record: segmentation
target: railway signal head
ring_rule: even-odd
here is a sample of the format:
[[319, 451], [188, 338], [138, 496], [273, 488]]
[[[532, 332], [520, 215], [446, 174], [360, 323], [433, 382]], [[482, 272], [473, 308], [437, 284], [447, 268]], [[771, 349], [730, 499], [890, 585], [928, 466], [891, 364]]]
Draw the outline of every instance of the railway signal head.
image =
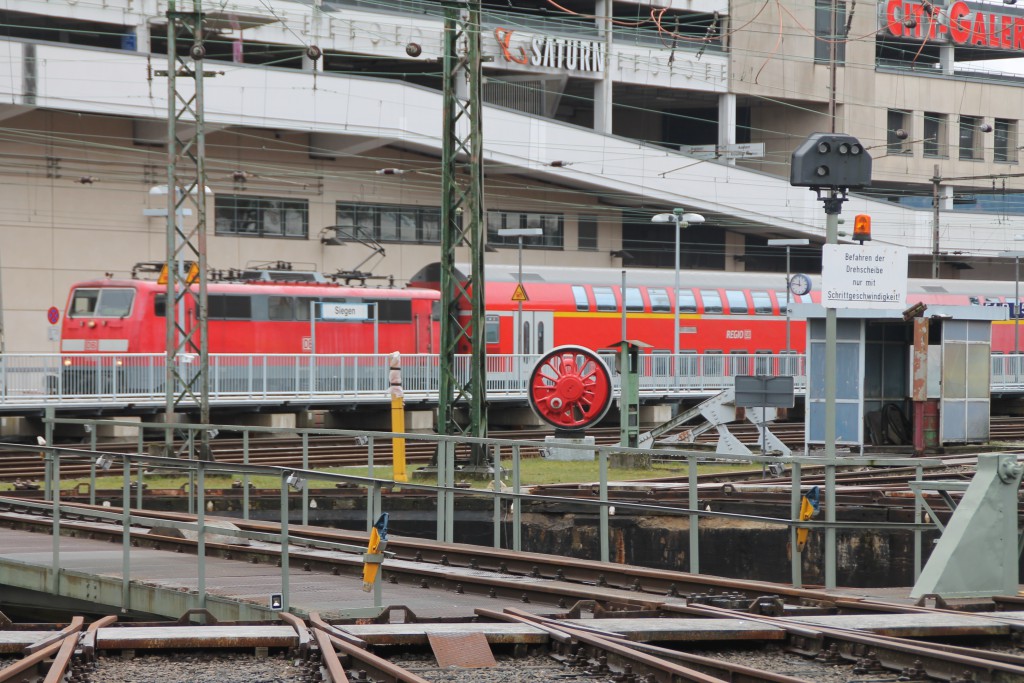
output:
[[860, 188], [870, 184], [872, 161], [870, 155], [856, 138], [848, 135], [827, 133], [813, 133], [793, 152], [791, 160], [790, 179], [791, 185], [815, 188]]

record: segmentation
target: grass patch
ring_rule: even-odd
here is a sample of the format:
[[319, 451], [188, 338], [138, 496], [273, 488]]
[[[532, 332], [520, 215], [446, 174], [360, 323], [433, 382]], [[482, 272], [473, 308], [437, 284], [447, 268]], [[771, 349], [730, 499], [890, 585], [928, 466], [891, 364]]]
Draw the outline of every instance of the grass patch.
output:
[[[598, 482], [599, 477], [599, 463], [595, 461], [558, 461], [539, 458], [522, 458], [521, 463], [520, 482], [525, 485]], [[655, 462], [651, 469], [629, 469], [609, 468], [609, 481], [640, 480], [688, 476], [687, 462]], [[157, 472], [145, 475], [143, 480], [148, 490], [180, 489], [187, 486], [188, 478], [177, 474], [171, 475]], [[754, 469], [757, 465], [735, 464], [704, 464], [698, 466], [698, 474]], [[231, 489], [235, 481], [242, 482], [241, 475], [234, 477], [206, 476], [206, 489]], [[258, 489], [279, 489], [280, 476], [249, 476], [250, 485]], [[121, 476], [97, 476], [96, 482], [97, 490], [122, 489]], [[61, 490], [65, 492], [80, 488], [83, 494], [88, 491], [89, 478], [61, 479]], [[331, 468], [322, 471], [355, 476], [368, 476], [368, 469], [364, 467]], [[394, 476], [391, 466], [374, 466], [374, 478], [389, 480]], [[509, 471], [503, 478], [504, 483], [510, 484], [512, 459], [504, 459], [501, 465]], [[327, 488], [332, 485], [326, 481], [311, 481], [311, 488]], [[1, 482], [0, 491], [13, 491], [13, 483]], [[483, 485], [480, 479], [471, 480], [475, 487]]]

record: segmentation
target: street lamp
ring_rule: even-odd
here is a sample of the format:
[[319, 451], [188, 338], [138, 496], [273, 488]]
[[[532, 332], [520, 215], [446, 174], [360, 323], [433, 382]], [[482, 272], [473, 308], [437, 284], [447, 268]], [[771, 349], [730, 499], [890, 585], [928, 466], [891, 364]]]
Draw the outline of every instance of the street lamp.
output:
[[689, 225], [704, 223], [705, 219], [703, 215], [694, 213], [684, 213], [683, 208], [675, 208], [672, 213], [660, 213], [651, 218], [651, 223], [675, 223], [675, 238], [674, 287], [674, 313], [673, 344], [673, 363], [678, 364], [679, 348], [680, 321], [679, 312], [680, 244], [680, 231]]
[[522, 295], [526, 295], [522, 287], [522, 259], [523, 237], [537, 237], [543, 235], [543, 228], [509, 228], [507, 229], [498, 229], [497, 234], [501, 237], [518, 237], [518, 275], [517, 280], [518, 286], [516, 294], [517, 304], [517, 322], [516, 326], [517, 330], [516, 338], [518, 342], [517, 354], [523, 354], [523, 300]]
[[786, 311], [785, 315], [786, 321], [785, 353], [790, 353], [791, 349], [790, 318], [791, 290], [791, 247], [796, 246], [806, 246], [810, 244], [809, 239], [801, 238], [795, 238], [791, 239], [771, 239], [767, 240], [767, 246], [783, 246], [786, 250]]

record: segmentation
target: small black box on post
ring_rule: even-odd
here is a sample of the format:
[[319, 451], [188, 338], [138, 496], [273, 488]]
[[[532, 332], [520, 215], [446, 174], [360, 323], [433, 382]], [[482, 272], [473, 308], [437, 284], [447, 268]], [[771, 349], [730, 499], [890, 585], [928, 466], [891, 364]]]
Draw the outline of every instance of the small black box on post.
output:
[[850, 135], [827, 133], [813, 133], [792, 153], [790, 181], [791, 185], [796, 186], [830, 188], [860, 188], [869, 184], [871, 179], [872, 159], [858, 140]]

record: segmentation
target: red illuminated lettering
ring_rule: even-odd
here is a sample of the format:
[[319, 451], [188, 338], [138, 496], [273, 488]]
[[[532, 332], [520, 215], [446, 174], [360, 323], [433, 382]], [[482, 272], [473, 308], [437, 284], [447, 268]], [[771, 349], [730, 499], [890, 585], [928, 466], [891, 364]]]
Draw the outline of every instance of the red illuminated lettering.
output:
[[951, 6], [949, 10], [949, 29], [950, 35], [954, 43], [959, 44], [965, 44], [970, 35], [970, 27], [961, 21], [970, 13], [970, 9], [965, 2], [959, 1]]
[[1000, 47], [1008, 49], [1012, 48], [1012, 41], [1011, 32], [1014, 21], [1012, 17], [1003, 14], [1000, 18], [1001, 25], [999, 34], [1000, 42]]
[[1018, 17], [1014, 19], [1013, 40], [1012, 48], [1016, 50], [1024, 50], [1024, 19]]
[[988, 41], [987, 28], [986, 29], [985, 15], [979, 12], [976, 15], [973, 23], [972, 32], [970, 40], [971, 45], [986, 45]]
[[886, 7], [886, 17], [887, 27], [891, 35], [900, 38], [903, 34], [902, 13], [902, 0], [890, 0]]

